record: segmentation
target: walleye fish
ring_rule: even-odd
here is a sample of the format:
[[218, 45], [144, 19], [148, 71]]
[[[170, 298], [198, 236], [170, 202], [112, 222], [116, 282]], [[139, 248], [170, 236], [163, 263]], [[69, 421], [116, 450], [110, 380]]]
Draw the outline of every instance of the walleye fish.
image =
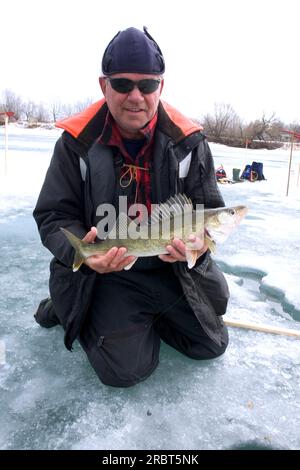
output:
[[[169, 199], [164, 203], [157, 206], [151, 216], [150, 223], [139, 226], [132, 220], [126, 216], [126, 236], [110, 238], [110, 233], [106, 239], [96, 243], [86, 243], [64, 228], [60, 228], [75, 250], [73, 266], [73, 272], [77, 271], [86, 258], [95, 255], [103, 255], [113, 247], [123, 247], [127, 248], [126, 256], [144, 257], [167, 254], [166, 246], [175, 238], [181, 238], [186, 245], [186, 258], [190, 269], [195, 265], [197, 258], [197, 249], [188, 237], [193, 234], [205, 241], [211, 251], [215, 252], [215, 244], [224, 242], [232, 231], [241, 221], [248, 211], [247, 206], [222, 207], [210, 209], [194, 210], [191, 200], [184, 195], [180, 194]], [[124, 222], [120, 221], [120, 216], [116, 225], [119, 229], [113, 233], [122, 233]], [[138, 233], [138, 238], [132, 238], [129, 233], [131, 228], [131, 233]], [[123, 269], [128, 270], [132, 267], [136, 260]]]

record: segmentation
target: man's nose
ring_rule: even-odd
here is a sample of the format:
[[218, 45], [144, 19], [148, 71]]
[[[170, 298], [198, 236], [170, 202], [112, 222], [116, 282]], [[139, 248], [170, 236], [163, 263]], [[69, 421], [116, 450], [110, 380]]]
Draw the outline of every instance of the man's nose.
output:
[[128, 93], [128, 98], [136, 100], [143, 100], [144, 98], [144, 96], [140, 91], [137, 86], [138, 85], [135, 85], [132, 91]]

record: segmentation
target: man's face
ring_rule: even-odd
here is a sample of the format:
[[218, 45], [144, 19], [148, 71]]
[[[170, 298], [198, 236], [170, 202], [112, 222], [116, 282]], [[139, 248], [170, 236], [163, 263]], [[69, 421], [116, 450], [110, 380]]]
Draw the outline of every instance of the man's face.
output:
[[[108, 79], [101, 77], [99, 80], [101, 88], [109, 109], [120, 130], [123, 137], [135, 139], [142, 136], [139, 131], [152, 119], [156, 112], [163, 86], [163, 81], [162, 79], [157, 90], [149, 94], [144, 94], [135, 86], [133, 90], [127, 93], [120, 93], [114, 90]], [[137, 81], [145, 79], [159, 79], [156, 75], [129, 73], [120, 73], [110, 76], [110, 78], [125, 78], [133, 81]]]

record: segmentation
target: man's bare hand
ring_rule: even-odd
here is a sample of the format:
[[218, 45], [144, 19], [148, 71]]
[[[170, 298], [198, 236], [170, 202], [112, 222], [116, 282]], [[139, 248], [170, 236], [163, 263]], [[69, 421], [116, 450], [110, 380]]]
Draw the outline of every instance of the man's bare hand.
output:
[[[85, 264], [93, 270], [101, 274], [106, 273], [112, 272], [121, 271], [128, 265], [133, 262], [136, 258], [133, 256], [126, 256], [127, 249], [122, 247], [122, 248], [113, 247], [104, 255], [93, 255], [85, 259]], [[96, 227], [92, 227], [90, 231], [86, 235], [82, 240], [88, 243], [94, 243], [97, 235], [97, 231]]]
[[181, 239], [174, 238], [171, 245], [167, 245], [166, 248], [169, 254], [159, 255], [160, 259], [166, 262], [173, 263], [179, 261], [187, 261], [186, 256], [186, 250], [191, 250], [190, 246], [192, 243], [193, 249], [197, 250], [197, 260], [201, 256], [207, 251], [208, 247], [205, 243], [204, 240], [194, 235], [189, 235], [189, 247], [187, 247], [185, 243]]

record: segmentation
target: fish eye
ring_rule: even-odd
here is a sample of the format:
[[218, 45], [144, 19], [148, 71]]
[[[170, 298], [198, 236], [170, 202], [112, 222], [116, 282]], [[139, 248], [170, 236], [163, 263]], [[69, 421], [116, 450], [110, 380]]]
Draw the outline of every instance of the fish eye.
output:
[[235, 212], [232, 208], [229, 212], [230, 215], [235, 215]]

